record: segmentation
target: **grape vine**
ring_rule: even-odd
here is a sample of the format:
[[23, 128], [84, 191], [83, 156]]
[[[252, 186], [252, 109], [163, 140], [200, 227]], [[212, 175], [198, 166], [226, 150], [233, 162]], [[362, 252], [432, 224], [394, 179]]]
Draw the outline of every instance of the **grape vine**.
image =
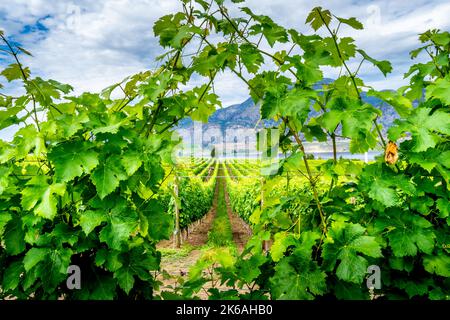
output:
[[[172, 156], [179, 142], [171, 136], [175, 126], [186, 117], [205, 122], [221, 103], [212, 89], [217, 75], [225, 71], [233, 73], [248, 87], [251, 97], [261, 105], [261, 120], [274, 120], [281, 133], [280, 142], [289, 153], [278, 172], [267, 178], [260, 191], [265, 194], [264, 205], [258, 205], [258, 196], [249, 191], [242, 200], [231, 193], [231, 201], [253, 225], [253, 236], [239, 257], [220, 250], [216, 272], [231, 289], [211, 292], [213, 298], [270, 299], [314, 299], [325, 297], [344, 299], [370, 299], [365, 282], [368, 265], [378, 265], [382, 271], [383, 286], [378, 293], [387, 299], [409, 298], [450, 299], [450, 61], [450, 33], [431, 29], [419, 35], [420, 48], [411, 52], [411, 59], [426, 53], [429, 62], [413, 64], [405, 76], [411, 83], [395, 91], [378, 91], [365, 84], [359, 75], [360, 65], [370, 63], [385, 75], [393, 71], [390, 62], [377, 60], [358, 47], [352, 37], [342, 35], [345, 30], [360, 31], [364, 26], [355, 18], [342, 18], [321, 7], [313, 8], [306, 20], [314, 32], [306, 34], [282, 27], [267, 16], [257, 14], [243, 6], [235, 18], [223, 0], [180, 0], [181, 11], [161, 17], [152, 29], [166, 53], [160, 57], [161, 67], [133, 75], [99, 93], [85, 93], [74, 97], [71, 85], [35, 77], [30, 69], [21, 63], [21, 55], [32, 55], [1, 31], [2, 49], [11, 64], [0, 73], [7, 81], [22, 85], [23, 94], [19, 96], [0, 94], [0, 129], [18, 128], [12, 141], [0, 141], [0, 297], [15, 297], [21, 299], [152, 299], [159, 284], [150, 271], [160, 270], [160, 254], [156, 249], [156, 242], [171, 236], [173, 218], [161, 197], [163, 187], [173, 176], [164, 166], [176, 167]], [[338, 135], [349, 140], [351, 153], [362, 153], [376, 147], [385, 148], [390, 142], [398, 144], [398, 158], [387, 163], [383, 156], [366, 165], [337, 158], [336, 139]], [[334, 157], [316, 170], [304, 149], [304, 141], [323, 141], [332, 140]], [[386, 132], [377, 121], [382, 114], [381, 107], [364, 102], [360, 97], [363, 92], [383, 100], [395, 110], [399, 117]], [[200, 290], [199, 283], [207, 282], [201, 272], [210, 263], [200, 262], [192, 280], [185, 283], [180, 295], [188, 299]], [[301, 193], [295, 185], [270, 194], [281, 175], [297, 170], [304, 182]], [[80, 290], [68, 290], [65, 286], [67, 267], [72, 264], [80, 265], [85, 285]], [[323, 83], [323, 67], [339, 68], [341, 75], [331, 83]], [[262, 249], [264, 240], [273, 242], [268, 252]], [[354, 60], [360, 62], [356, 71], [349, 68]], [[206, 208], [199, 207], [196, 218], [204, 214]], [[205, 84], [194, 87], [200, 77]], [[232, 0], [232, 7], [245, 1]], [[207, 164], [203, 162], [198, 168], [201, 173]]]

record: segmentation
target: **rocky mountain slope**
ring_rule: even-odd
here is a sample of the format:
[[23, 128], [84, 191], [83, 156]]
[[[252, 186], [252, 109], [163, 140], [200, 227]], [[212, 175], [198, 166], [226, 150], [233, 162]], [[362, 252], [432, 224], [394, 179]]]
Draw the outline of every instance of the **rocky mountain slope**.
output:
[[[250, 97], [242, 103], [219, 109], [215, 113], [211, 115], [207, 124], [204, 124], [204, 129], [215, 128], [219, 128], [223, 131], [228, 128], [254, 128], [257, 126], [269, 126], [274, 123], [270, 121], [260, 121], [260, 107], [256, 105]], [[377, 98], [368, 96], [363, 91], [362, 96], [364, 101], [378, 107], [382, 110], [383, 114], [382, 118], [378, 122], [383, 125], [384, 131], [391, 126], [397, 115], [392, 107], [381, 100]], [[178, 129], [190, 129], [193, 125], [192, 121], [188, 119], [181, 121]], [[318, 115], [313, 109], [311, 116]], [[328, 82], [333, 81], [330, 79], [325, 79], [324, 82]]]

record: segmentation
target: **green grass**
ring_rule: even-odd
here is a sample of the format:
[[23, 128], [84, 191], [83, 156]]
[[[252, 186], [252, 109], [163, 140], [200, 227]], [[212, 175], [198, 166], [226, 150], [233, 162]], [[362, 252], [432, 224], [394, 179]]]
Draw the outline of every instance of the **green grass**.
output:
[[233, 238], [231, 225], [229, 220], [225, 198], [224, 187], [224, 182], [222, 178], [217, 182], [220, 183], [217, 204], [217, 209], [215, 218], [211, 229], [208, 233], [208, 245], [218, 247], [228, 246], [233, 245]]
[[194, 248], [193, 246], [187, 244], [182, 246], [182, 247], [177, 249], [173, 248], [162, 248], [157, 251], [161, 252], [162, 257], [166, 257], [172, 259], [176, 259], [183, 258], [189, 255], [190, 253]]

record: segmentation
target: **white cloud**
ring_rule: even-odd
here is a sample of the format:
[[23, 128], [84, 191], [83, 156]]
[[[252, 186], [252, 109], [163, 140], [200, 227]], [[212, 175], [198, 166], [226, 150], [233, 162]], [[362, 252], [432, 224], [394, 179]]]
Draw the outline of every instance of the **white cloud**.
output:
[[[356, 17], [364, 24], [365, 29], [361, 31], [355, 31], [349, 28], [341, 28], [342, 35], [347, 35], [354, 38], [358, 47], [362, 48], [370, 55], [379, 60], [387, 59], [393, 63], [394, 71], [385, 78], [376, 68], [364, 64], [360, 71], [360, 76], [364, 79], [365, 83], [378, 89], [397, 88], [407, 84], [407, 80], [403, 79], [403, 75], [413, 62], [409, 60], [408, 52], [419, 46], [418, 34], [433, 28], [444, 30], [450, 29], [450, 2], [443, 0], [425, 1], [421, 0], [399, 1], [360, 1], [348, 0], [332, 1], [318, 0], [311, 2], [303, 1], [265, 0], [248, 0], [247, 4], [255, 13], [269, 15], [277, 22], [286, 27], [294, 28], [307, 34], [312, 33], [312, 29], [305, 24], [306, 17], [314, 6], [320, 6], [328, 9], [335, 15], [345, 17]], [[339, 70], [324, 67], [326, 77], [334, 78], [338, 75]], [[352, 63], [356, 68], [358, 63]]]
[[[97, 91], [134, 73], [157, 66], [153, 59], [162, 51], [153, 35], [152, 28], [154, 21], [161, 16], [179, 9], [181, 4], [176, 0], [122, 0], [82, 1], [20, 0], [12, 0], [0, 2], [0, 23], [8, 35], [12, 35], [34, 54], [34, 58], [26, 58], [25, 63], [30, 66], [35, 74], [72, 84], [78, 93], [85, 91]], [[355, 38], [359, 46], [378, 59], [388, 59], [394, 62], [395, 74], [385, 79], [377, 70], [370, 66], [363, 67], [360, 72], [367, 84], [380, 88], [391, 88], [403, 85], [402, 74], [409, 68], [407, 52], [418, 45], [417, 34], [431, 27], [445, 29], [449, 29], [450, 4], [446, 1], [437, 0], [431, 1], [412, 0], [408, 1], [356, 1], [352, 0], [332, 1], [323, 1], [248, 0], [246, 4], [257, 13], [269, 15], [277, 22], [287, 27], [295, 28], [302, 32], [311, 33], [312, 29], [304, 24], [307, 15], [313, 6], [320, 5], [329, 9], [337, 15], [346, 17], [353, 16], [358, 17], [368, 28], [358, 33], [343, 27], [342, 32]], [[242, 101], [248, 96], [245, 84], [228, 72], [218, 76], [215, 86], [216, 92], [221, 96], [224, 106]], [[46, 32], [36, 30], [30, 33], [20, 33], [26, 25], [34, 25], [38, 22], [47, 28]], [[326, 68], [324, 76], [333, 77], [337, 76], [337, 71]]]
[[163, 15], [176, 10], [179, 4], [175, 1], [139, 0], [82, 1], [75, 4], [71, 1], [60, 1], [56, 4], [52, 1], [37, 0], [31, 1], [23, 1], [17, 0], [7, 6], [3, 4], [0, 8], [0, 12], [6, 12], [4, 18], [8, 27], [4, 29], [11, 34], [17, 34], [22, 30], [12, 21], [21, 20], [22, 26], [34, 24], [38, 21], [48, 29], [44, 37], [36, 41], [34, 33], [26, 33], [17, 37], [35, 57], [24, 59], [25, 64], [29, 65], [34, 73], [46, 77], [69, 83], [76, 88], [76, 92], [89, 91], [97, 91], [132, 74], [155, 66], [154, 58], [161, 50], [153, 36], [152, 26], [155, 20]]

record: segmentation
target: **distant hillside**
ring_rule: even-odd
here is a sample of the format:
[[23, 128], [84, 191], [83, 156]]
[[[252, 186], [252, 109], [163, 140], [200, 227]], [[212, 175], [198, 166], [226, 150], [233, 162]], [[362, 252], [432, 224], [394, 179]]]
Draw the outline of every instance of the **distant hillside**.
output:
[[[242, 103], [219, 109], [215, 113], [211, 115], [207, 124], [204, 124], [204, 129], [213, 128], [219, 128], [223, 131], [227, 128], [254, 128], [258, 124], [259, 127], [272, 125], [275, 122], [269, 121], [259, 122], [260, 118], [260, 108], [254, 104], [253, 100], [249, 98]], [[382, 110], [383, 114], [382, 118], [378, 122], [382, 124], [385, 132], [392, 124], [394, 120], [398, 117], [393, 108], [378, 98], [368, 96], [363, 91], [362, 96], [364, 101], [378, 107]], [[179, 129], [190, 129], [194, 123], [189, 119], [185, 119], [179, 124]], [[315, 116], [318, 114], [312, 109], [310, 116]], [[325, 78], [323, 82], [328, 83], [333, 80]]]

